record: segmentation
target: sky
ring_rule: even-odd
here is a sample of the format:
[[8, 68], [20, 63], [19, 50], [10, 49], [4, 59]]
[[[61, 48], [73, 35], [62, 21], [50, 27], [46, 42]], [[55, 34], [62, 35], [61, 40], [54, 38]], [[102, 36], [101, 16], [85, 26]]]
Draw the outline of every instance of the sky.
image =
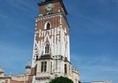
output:
[[[112, 83], [117, 83], [118, 81], [118, 0], [63, 0], [63, 1], [68, 12], [68, 16], [67, 17], [70, 27], [70, 38], [71, 62], [74, 66], [75, 67], [79, 69], [79, 70], [81, 81], [86, 82], [92, 81], [111, 80], [114, 82]], [[28, 59], [31, 59], [32, 57], [34, 38], [35, 21], [35, 17], [39, 15], [39, 8], [37, 4], [40, 0], [0, 0], [0, 66], [4, 67], [5, 73], [7, 74], [14, 73], [12, 74], [23, 73], [25, 70], [25, 66], [27, 63]]]

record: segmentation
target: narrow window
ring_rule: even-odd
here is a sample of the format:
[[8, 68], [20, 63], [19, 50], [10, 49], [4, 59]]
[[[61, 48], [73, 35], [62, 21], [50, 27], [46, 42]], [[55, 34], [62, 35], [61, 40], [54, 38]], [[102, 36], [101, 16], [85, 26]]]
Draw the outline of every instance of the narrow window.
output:
[[35, 72], [34, 73], [36, 77], [37, 69], [37, 64], [35, 67]]
[[48, 43], [45, 47], [45, 53], [49, 53], [49, 45]]
[[69, 66], [69, 75], [70, 73], [70, 64]]
[[38, 60], [38, 56], [36, 56], [36, 60]]
[[43, 72], [43, 62], [41, 62], [41, 72]]
[[56, 71], [58, 68], [58, 63], [56, 58]]
[[52, 63], [51, 61], [51, 66], [50, 71], [52, 74]]
[[50, 28], [50, 23], [48, 21], [46, 28], [48, 31]]
[[46, 72], [47, 68], [47, 62], [44, 62], [44, 72]]
[[64, 65], [65, 70], [65, 74], [67, 74], [67, 64]]

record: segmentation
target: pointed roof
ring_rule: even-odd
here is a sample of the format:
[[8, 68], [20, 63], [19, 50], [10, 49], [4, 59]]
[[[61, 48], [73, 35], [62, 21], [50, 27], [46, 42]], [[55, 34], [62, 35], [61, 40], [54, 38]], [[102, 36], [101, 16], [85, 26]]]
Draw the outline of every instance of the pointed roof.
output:
[[25, 67], [26, 68], [31, 68], [30, 59], [28, 59], [28, 61]]

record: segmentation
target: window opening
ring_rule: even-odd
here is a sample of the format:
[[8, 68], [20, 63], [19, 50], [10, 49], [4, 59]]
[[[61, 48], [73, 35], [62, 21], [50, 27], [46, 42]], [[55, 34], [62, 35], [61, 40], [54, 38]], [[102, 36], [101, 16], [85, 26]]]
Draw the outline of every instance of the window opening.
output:
[[45, 61], [46, 62], [41, 62], [41, 72], [46, 72], [47, 70], [47, 62]]
[[67, 64], [65, 64], [65, 74], [67, 74]]
[[45, 53], [49, 53], [49, 45], [48, 43], [45, 47]]
[[48, 31], [50, 28], [50, 23], [48, 21], [46, 28]]

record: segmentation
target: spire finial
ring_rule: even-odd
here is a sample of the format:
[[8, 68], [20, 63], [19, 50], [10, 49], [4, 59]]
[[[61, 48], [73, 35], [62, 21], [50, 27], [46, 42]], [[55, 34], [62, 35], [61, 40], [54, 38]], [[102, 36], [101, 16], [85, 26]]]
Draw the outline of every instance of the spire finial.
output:
[[28, 61], [26, 65], [26, 68], [31, 68], [31, 63], [29, 58]]

